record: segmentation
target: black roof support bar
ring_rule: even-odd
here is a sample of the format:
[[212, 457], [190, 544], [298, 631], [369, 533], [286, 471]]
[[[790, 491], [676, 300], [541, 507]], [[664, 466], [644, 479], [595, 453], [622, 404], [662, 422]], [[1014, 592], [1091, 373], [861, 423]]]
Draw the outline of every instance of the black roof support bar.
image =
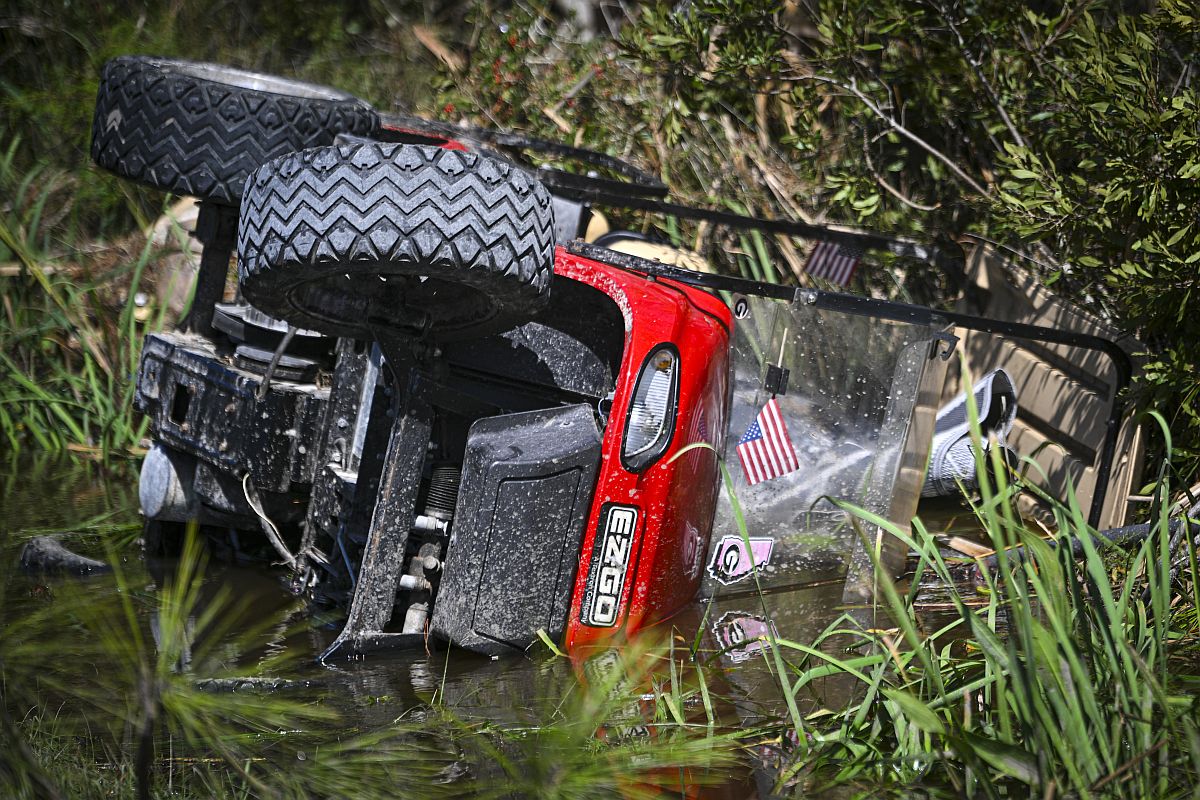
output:
[[582, 192], [578, 199], [599, 204], [635, 210], [650, 211], [680, 218], [704, 221], [736, 229], [754, 230], [834, 243], [848, 247], [889, 252], [901, 256], [911, 257], [938, 267], [951, 274], [961, 274], [965, 266], [965, 256], [960, 245], [952, 241], [945, 245], [936, 245], [907, 238], [862, 231], [848, 230], [790, 220], [768, 219], [676, 204], [640, 197], [614, 197], [598, 192]]

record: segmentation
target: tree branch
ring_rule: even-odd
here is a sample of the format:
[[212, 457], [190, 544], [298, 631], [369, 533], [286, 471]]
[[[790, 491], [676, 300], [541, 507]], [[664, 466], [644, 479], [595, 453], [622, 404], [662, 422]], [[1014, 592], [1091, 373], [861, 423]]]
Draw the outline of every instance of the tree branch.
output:
[[946, 7], [938, 3], [938, 10], [957, 39], [964, 58], [974, 73], [988, 95], [992, 103], [1016, 144], [1022, 148], [1026, 146], [1025, 142], [1008, 113], [1001, 99], [987, 78], [978, 59], [968, 48], [964, 39]]
[[799, 81], [809, 80], [837, 87], [849, 93], [861, 102], [864, 106], [898, 133], [911, 141], [942, 163], [961, 181], [985, 198], [992, 199], [991, 193], [977, 181], [970, 176], [947, 156], [911, 131], [889, 114], [858, 88], [855, 78], [846, 84], [828, 76], [812, 74], [793, 77], [788, 79]]
[[863, 142], [863, 152], [868, 168], [878, 184], [881, 187], [904, 204], [918, 211], [927, 212], [937, 211], [940, 207], [940, 202], [931, 206], [921, 204], [904, 195], [899, 189], [891, 185], [877, 170], [870, 155], [868, 140], [864, 131]]

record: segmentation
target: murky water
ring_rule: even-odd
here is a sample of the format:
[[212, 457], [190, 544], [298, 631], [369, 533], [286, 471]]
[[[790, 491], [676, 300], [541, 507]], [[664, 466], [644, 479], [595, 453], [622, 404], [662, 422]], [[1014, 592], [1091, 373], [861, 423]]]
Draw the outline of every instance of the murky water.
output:
[[[460, 651], [414, 651], [373, 654], [363, 659], [319, 665], [314, 659], [335, 637], [338, 625], [335, 613], [323, 624], [320, 614], [309, 623], [305, 607], [287, 590], [284, 570], [266, 563], [239, 564], [221, 560], [215, 552], [206, 569], [206, 580], [198, 611], [227, 591], [254, 608], [253, 619], [279, 618], [266, 647], [287, 647], [297, 655], [291, 679], [329, 687], [350, 700], [366, 699], [373, 708], [384, 700], [401, 708], [428, 700], [436, 690], [462, 698], [464, 703], [499, 714], [508, 705], [503, 691], [482, 691], [479, 680], [502, 681], [510, 672], [520, 673], [530, 662], [523, 659], [491, 659]], [[77, 553], [106, 560], [105, 539], [124, 544], [139, 535], [141, 521], [137, 511], [136, 465], [120, 463], [110, 467], [68, 459], [10, 463], [0, 476], [0, 531], [9, 579], [4, 586], [6, 605], [15, 613], [45, 589], [61, 582], [83, 585], [100, 595], [115, 591], [112, 575], [101, 575], [80, 579], [28, 576], [14, 569], [23, 542], [32, 535], [64, 533], [64, 542]], [[142, 559], [137, 545], [119, 547], [122, 572], [128, 585], [153, 592], [172, 576], [178, 564], [170, 559]], [[472, 685], [470, 691], [457, 688], [459, 681]]]
[[[197, 613], [213, 602], [243, 601], [250, 610], [246, 623], [269, 621], [256, 644], [234, 657], [249, 666], [265, 656], [286, 652], [292, 659], [280, 677], [286, 690], [314, 697], [341, 712], [342, 723], [361, 730], [383, 729], [412, 710], [437, 701], [464, 721], [506, 725], [527, 725], [547, 717], [575, 679], [569, 664], [542, 651], [528, 657], [489, 658], [442, 647], [372, 654], [355, 660], [318, 664], [314, 659], [337, 634], [338, 619], [311, 616], [302, 602], [288, 592], [283, 571], [268, 564], [236, 565], [211, 561]], [[123, 463], [110, 467], [69, 460], [8, 463], [0, 476], [0, 532], [4, 540], [0, 555], [5, 560], [4, 611], [8, 624], [45, 601], [57, 581], [77, 582], [73, 579], [28, 577], [11, 568], [22, 542], [33, 532], [85, 531], [68, 537], [69, 546], [87, 555], [106, 558], [105, 538], [127, 543], [119, 556], [125, 584], [149, 599], [139, 623], [150, 636], [157, 635], [150, 618], [156, 593], [178, 566], [171, 560], [143, 560], [133, 539], [139, 534], [135, 465]], [[863, 627], [878, 627], [875, 609], [843, 606], [841, 581], [829, 580], [806, 584], [800, 579], [786, 591], [729, 595], [709, 604], [697, 603], [672, 621], [675, 647], [681, 655], [697, 642], [704, 657], [715, 657], [725, 668], [715, 671], [720, 684], [712, 687], [718, 727], [738, 728], [780, 718], [783, 709], [777, 680], [760, 637], [768, 634], [806, 644], [844, 613]], [[719, 778], [719, 785], [702, 793], [709, 797], [744, 797], [765, 791], [774, 776], [747, 766]], [[849, 678], [831, 677], [812, 683], [798, 699], [806, 711], [841, 706], [857, 688]], [[85, 588], [100, 598], [118, 591], [112, 575], [83, 579]], [[950, 509], [938, 525], [971, 528]], [[704, 716], [703, 709], [692, 708], [687, 714]]]

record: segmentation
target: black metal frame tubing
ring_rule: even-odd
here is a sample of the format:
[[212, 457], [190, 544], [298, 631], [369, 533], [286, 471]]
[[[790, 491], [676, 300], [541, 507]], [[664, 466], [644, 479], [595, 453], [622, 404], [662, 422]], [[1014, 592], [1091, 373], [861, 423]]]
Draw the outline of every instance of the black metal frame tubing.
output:
[[216, 304], [222, 301], [226, 285], [231, 259], [236, 242], [239, 208], [209, 201], [201, 201], [194, 236], [203, 246], [190, 307], [186, 317], [179, 326], [182, 330], [213, 338], [217, 333], [213, 327], [212, 320]]
[[596, 167], [621, 176], [624, 180], [606, 178], [593, 173], [578, 174], [551, 167], [539, 167], [534, 174], [554, 194], [584, 202], [599, 201], [606, 198], [617, 204], [625, 203], [634, 197], [665, 197], [670, 190], [660, 179], [618, 158], [599, 152], [512, 132], [456, 125], [403, 115], [385, 114], [380, 116], [383, 127], [377, 136], [386, 142], [389, 130], [401, 134], [406, 130], [447, 140], [467, 142], [525, 151]]

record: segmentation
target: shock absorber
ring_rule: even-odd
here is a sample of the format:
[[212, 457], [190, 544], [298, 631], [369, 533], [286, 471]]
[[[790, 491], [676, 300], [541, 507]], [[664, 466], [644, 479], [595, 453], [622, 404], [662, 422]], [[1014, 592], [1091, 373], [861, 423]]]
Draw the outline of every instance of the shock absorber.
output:
[[426, 514], [449, 523], [453, 519], [461, 478], [461, 469], [455, 464], [444, 464], [433, 467], [426, 505]]
[[433, 581], [440, 570], [450, 527], [452, 522], [461, 478], [461, 470], [457, 465], [446, 464], [433, 466], [424, 512], [416, 517], [412, 535], [419, 544], [417, 551], [411, 558], [399, 585], [410, 590], [409, 600], [402, 629], [402, 633], [423, 633], [430, 612], [433, 590]]

